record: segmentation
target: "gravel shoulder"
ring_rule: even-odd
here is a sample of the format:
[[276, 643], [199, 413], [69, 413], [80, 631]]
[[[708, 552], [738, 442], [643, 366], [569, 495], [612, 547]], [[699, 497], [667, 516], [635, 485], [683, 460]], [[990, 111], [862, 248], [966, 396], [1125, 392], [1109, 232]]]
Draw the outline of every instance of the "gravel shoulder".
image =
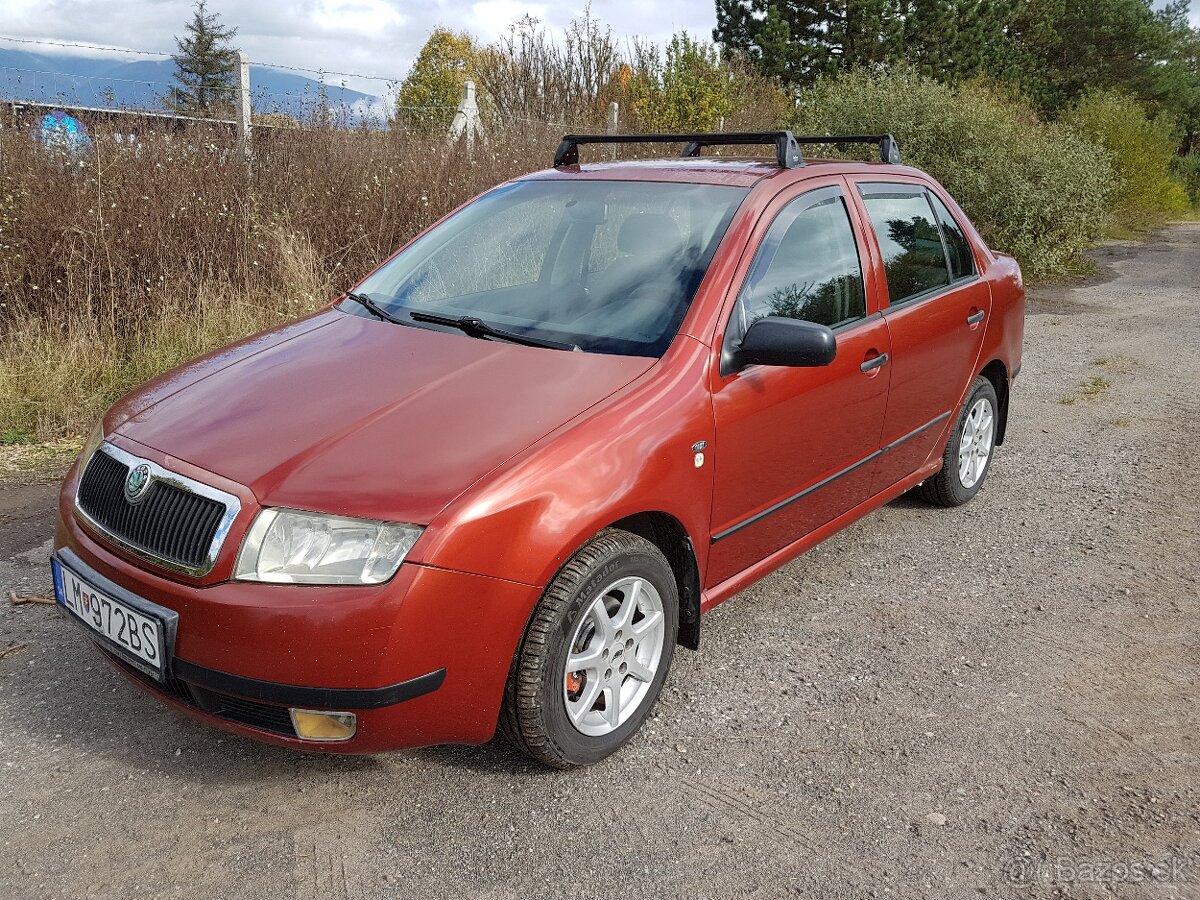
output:
[[130, 687], [51, 606], [9, 605], [8, 593], [46, 595], [54, 487], [46, 484], [0, 484], [0, 896], [14, 898], [379, 898], [686, 897], [735, 898], [1200, 897], [1200, 483], [1194, 463], [1200, 416], [1200, 224], [1170, 227], [1148, 243], [1111, 244], [1098, 252], [1103, 275], [1079, 286], [1032, 291], [1023, 371], [1015, 386], [1008, 436], [981, 494], [965, 507], [946, 511], [899, 499], [713, 611], [703, 622], [701, 653], [680, 651], [653, 720], [629, 749], [586, 771], [562, 774], [536, 767], [502, 745], [438, 748], [364, 759], [302, 755], [234, 738], [179, 717]]

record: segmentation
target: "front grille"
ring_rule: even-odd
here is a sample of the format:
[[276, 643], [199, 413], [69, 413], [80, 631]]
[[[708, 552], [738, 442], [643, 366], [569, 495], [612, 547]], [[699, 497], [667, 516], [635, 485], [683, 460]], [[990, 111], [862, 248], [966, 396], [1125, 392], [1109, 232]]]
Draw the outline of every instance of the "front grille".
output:
[[134, 550], [182, 568], [195, 571], [206, 570], [210, 564], [209, 553], [218, 530], [228, 509], [225, 504], [155, 477], [138, 503], [130, 503], [124, 493], [130, 467], [110, 454], [102, 446], [91, 458], [80, 482], [77, 499], [78, 507], [99, 526], [120, 542]]
[[210, 690], [180, 679], [172, 677], [160, 682], [104, 649], [105, 654], [126, 673], [155, 692], [170, 698], [179, 703], [218, 717], [261, 730], [293, 738], [297, 737], [288, 709], [241, 698]]

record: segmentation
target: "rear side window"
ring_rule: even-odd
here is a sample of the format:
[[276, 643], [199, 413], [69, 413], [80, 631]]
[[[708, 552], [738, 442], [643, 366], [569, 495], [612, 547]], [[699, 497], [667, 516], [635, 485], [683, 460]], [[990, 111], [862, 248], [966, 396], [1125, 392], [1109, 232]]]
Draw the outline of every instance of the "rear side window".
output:
[[782, 210], [769, 229], [757, 254], [739, 298], [737, 309], [742, 333], [757, 319], [769, 316], [794, 318], [834, 327], [865, 316], [865, 294], [857, 247], [842, 194], [834, 189], [817, 191], [798, 198]]
[[941, 228], [950, 261], [952, 277], [955, 281], [975, 275], [975, 262], [967, 239], [963, 230], [937, 195], [930, 192], [929, 197]]
[[922, 188], [891, 184], [860, 185], [860, 190], [882, 253], [891, 304], [894, 305], [951, 283], [946, 254], [932, 208]]

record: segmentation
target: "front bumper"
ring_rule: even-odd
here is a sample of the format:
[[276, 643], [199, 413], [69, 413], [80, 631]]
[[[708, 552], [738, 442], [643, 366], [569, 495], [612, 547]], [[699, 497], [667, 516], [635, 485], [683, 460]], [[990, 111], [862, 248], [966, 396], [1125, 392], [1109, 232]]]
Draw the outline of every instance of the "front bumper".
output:
[[[148, 677], [96, 642], [130, 679], [186, 712], [226, 729], [274, 743], [326, 752], [367, 753], [443, 743], [482, 743], [493, 737], [510, 664], [538, 592], [532, 587], [507, 581], [406, 563], [389, 583], [375, 587], [258, 584], [232, 581], [206, 585], [189, 584], [150, 572], [95, 538], [75, 519], [66, 490], [61, 498], [55, 549], [82, 576], [109, 582], [179, 615], [164, 682]], [[338, 743], [300, 740], [291, 728], [288, 707], [354, 712], [359, 723], [355, 737]]]

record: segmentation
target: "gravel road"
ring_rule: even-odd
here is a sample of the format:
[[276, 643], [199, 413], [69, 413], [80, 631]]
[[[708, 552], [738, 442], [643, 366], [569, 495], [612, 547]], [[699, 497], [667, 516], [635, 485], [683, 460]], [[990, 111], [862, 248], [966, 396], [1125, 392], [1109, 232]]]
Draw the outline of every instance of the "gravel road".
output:
[[[1195, 466], [1200, 409], [1200, 224], [1171, 227], [1148, 243], [1110, 245], [1098, 252], [1101, 273], [1085, 285], [1032, 291], [1024, 369], [1015, 387], [1009, 434], [982, 493], [968, 506], [947, 512], [901, 498], [715, 610], [704, 622], [701, 653], [680, 652], [653, 720], [628, 750], [584, 772], [556, 773], [534, 766], [503, 746], [438, 748], [374, 758], [326, 758], [259, 746], [185, 720], [128, 686], [53, 607], [0, 603], [0, 895], [17, 898], [611, 898], [1119, 897], [1200, 898], [1200, 479]], [[0, 591], [45, 594], [53, 485], [0, 486]]]

